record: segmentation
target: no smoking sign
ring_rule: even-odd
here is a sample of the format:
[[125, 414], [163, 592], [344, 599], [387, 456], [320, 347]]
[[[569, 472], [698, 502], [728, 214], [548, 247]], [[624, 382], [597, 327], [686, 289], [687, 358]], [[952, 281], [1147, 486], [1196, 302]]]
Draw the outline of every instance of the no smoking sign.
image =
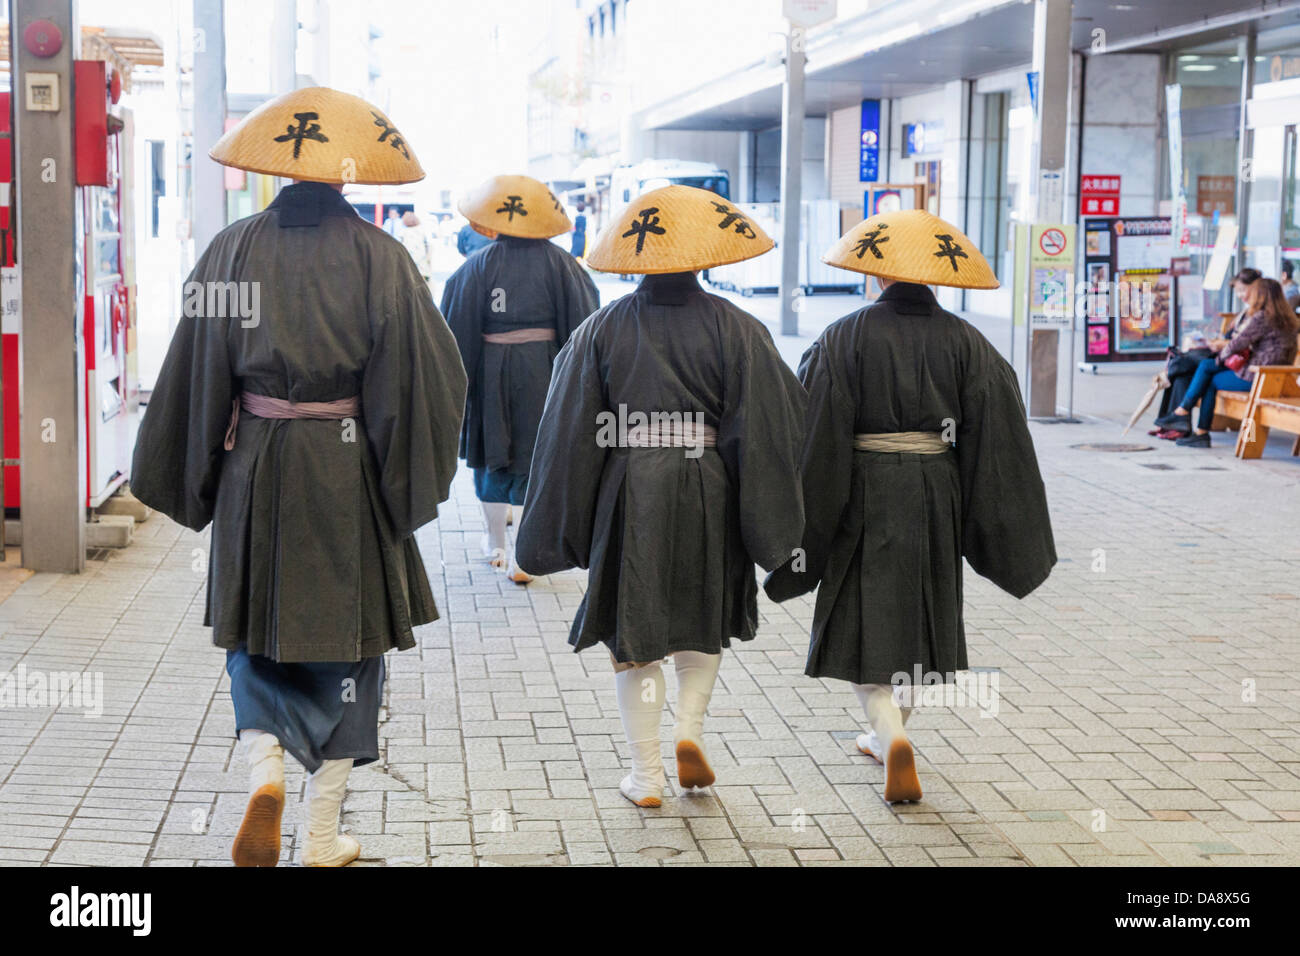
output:
[[1042, 252], [1049, 256], [1058, 256], [1064, 252], [1067, 244], [1067, 239], [1064, 231], [1058, 228], [1049, 228], [1042, 232], [1039, 239], [1039, 245]]

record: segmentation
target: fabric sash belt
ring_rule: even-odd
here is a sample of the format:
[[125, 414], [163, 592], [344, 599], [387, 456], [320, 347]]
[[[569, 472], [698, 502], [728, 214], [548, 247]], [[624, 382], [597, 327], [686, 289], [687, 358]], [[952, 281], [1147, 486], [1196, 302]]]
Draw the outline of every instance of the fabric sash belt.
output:
[[896, 453], [937, 454], [951, 450], [952, 446], [937, 432], [899, 432], [895, 433], [880, 433], [858, 434], [854, 436], [854, 450], [877, 452]]
[[483, 333], [483, 341], [494, 344], [509, 345], [555, 340], [557, 336], [555, 329], [550, 327], [531, 327], [515, 329], [510, 331], [497, 333]]
[[287, 420], [292, 419], [339, 420], [358, 416], [360, 412], [360, 397], [356, 396], [324, 402], [305, 402], [299, 403], [243, 391], [232, 403], [232, 414], [225, 438], [224, 447], [227, 451], [233, 450], [241, 406], [244, 411], [258, 418]]
[[637, 425], [628, 430], [626, 438], [626, 446], [636, 448], [681, 447], [717, 447], [717, 431], [715, 427], [694, 421], [660, 420], [652, 425]]

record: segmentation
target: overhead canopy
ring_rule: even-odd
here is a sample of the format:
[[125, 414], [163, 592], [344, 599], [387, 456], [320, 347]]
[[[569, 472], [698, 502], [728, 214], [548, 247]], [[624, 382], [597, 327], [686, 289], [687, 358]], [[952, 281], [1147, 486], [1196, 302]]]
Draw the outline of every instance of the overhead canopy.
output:
[[[164, 65], [163, 47], [155, 37], [145, 32], [125, 29], [82, 26], [81, 31], [81, 58], [102, 60], [112, 63], [123, 77], [123, 88], [129, 90], [132, 71], [136, 66], [159, 67]], [[0, 24], [0, 72], [9, 73], [11, 58], [9, 24]]]

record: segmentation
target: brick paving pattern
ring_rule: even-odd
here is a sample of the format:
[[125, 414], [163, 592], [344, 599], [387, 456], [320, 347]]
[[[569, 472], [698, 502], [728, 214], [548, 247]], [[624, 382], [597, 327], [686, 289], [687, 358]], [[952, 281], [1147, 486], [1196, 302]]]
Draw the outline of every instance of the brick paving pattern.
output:
[[[364, 846], [360, 865], [962, 865], [1297, 864], [1300, 860], [1300, 706], [1296, 664], [1300, 630], [1300, 470], [1291, 461], [1235, 462], [1222, 441], [1211, 453], [1161, 446], [1144, 453], [1110, 454], [1071, 449], [1076, 442], [1116, 440], [1114, 425], [1032, 425], [1049, 490], [1061, 562], [1041, 590], [1019, 603], [967, 571], [967, 609], [971, 663], [999, 683], [998, 715], [984, 718], [976, 706], [918, 708], [909, 724], [926, 793], [923, 803], [891, 807], [882, 802], [883, 771], [853, 746], [864, 720], [847, 686], [801, 675], [812, 602], [762, 603], [760, 637], [725, 656], [704, 738], [719, 779], [710, 791], [667, 796], [659, 810], [639, 810], [620, 797], [622, 736], [607, 656], [598, 649], [575, 656], [565, 640], [585, 579], [575, 572], [514, 586], [478, 558], [480, 518], [467, 473], [460, 474], [440, 520], [419, 535], [444, 618], [420, 629], [418, 650], [390, 655], [379, 763], [353, 772], [343, 820]], [[89, 719], [77, 707], [0, 709], [0, 864], [223, 866], [245, 802], [246, 771], [234, 745], [224, 657], [202, 626], [205, 539], [155, 515], [126, 550], [98, 553], [83, 576], [38, 574], [18, 582], [0, 606], [0, 670], [102, 672], [103, 714]], [[302, 774], [290, 760], [283, 858], [289, 863], [300, 846]], [[671, 781], [672, 668], [666, 666], [665, 754]]]

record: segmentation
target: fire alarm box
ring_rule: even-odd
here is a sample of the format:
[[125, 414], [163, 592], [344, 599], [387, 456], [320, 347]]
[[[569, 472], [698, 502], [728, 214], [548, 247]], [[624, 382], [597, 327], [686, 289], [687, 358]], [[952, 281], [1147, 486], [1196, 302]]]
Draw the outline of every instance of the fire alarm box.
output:
[[76, 184], [80, 186], [109, 186], [108, 138], [110, 134], [108, 109], [109, 101], [109, 64], [96, 60], [78, 60], [73, 63], [73, 93], [75, 140], [74, 147]]

